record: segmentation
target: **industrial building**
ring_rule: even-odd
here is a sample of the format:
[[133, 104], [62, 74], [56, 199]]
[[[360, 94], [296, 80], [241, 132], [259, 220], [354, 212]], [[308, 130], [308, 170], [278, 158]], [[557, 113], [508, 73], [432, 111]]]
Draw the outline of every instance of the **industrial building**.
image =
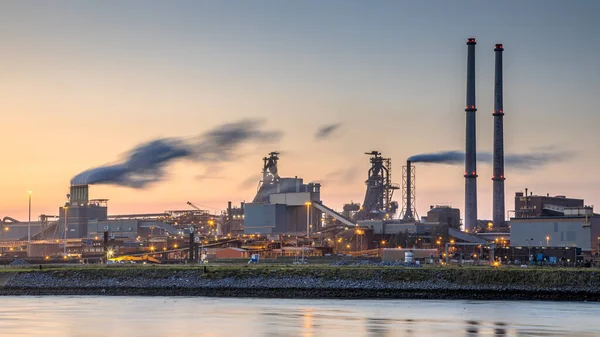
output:
[[[62, 226], [58, 226], [60, 233], [64, 233], [64, 229], [67, 228], [66, 238], [78, 238], [87, 237], [87, 232], [88, 220], [106, 220], [108, 216], [107, 205], [108, 199], [97, 199], [89, 200], [89, 185], [71, 185], [70, 192], [67, 196], [68, 200], [65, 205], [59, 208], [59, 222]], [[64, 238], [64, 234], [58, 236]]]
[[88, 220], [87, 231], [87, 238], [93, 238], [102, 237], [105, 231], [110, 232], [112, 237], [120, 239], [135, 239], [139, 236], [147, 237], [175, 235], [183, 235], [183, 230], [179, 230], [167, 223], [155, 220], [129, 219], [118, 219], [100, 220], [93, 219]]
[[431, 205], [424, 222], [429, 224], [446, 225], [452, 228], [460, 229], [461, 225], [460, 214], [460, 210], [449, 206], [441, 205], [443, 206], [437, 205], [435, 206]]
[[320, 196], [320, 184], [316, 183], [304, 184], [303, 179], [298, 177], [290, 178], [281, 178], [278, 173], [277, 163], [279, 159], [277, 152], [271, 152], [268, 157], [263, 158], [264, 162], [260, 184], [253, 202], [245, 204], [243, 217], [244, 233], [249, 234], [277, 234], [288, 233], [305, 234], [319, 230], [321, 221], [321, 210], [313, 206], [321, 203]]
[[0, 240], [6, 241], [11, 240], [26, 240], [28, 235], [28, 229], [30, 224], [31, 232], [32, 234], [39, 233], [46, 224], [45, 222], [39, 221], [33, 221], [29, 224], [28, 222], [20, 222], [16, 220], [9, 217], [4, 217], [2, 220], [2, 226], [0, 229]]
[[566, 207], [572, 207], [579, 208], [584, 207], [584, 200], [580, 199], [568, 198], [565, 196], [560, 195], [556, 196], [551, 196], [548, 194], [544, 196], [534, 195], [525, 188], [525, 193], [521, 192], [515, 192], [515, 217], [518, 218], [533, 217], [550, 216], [563, 215], [562, 209]]
[[245, 204], [244, 202], [240, 203], [240, 207], [232, 207], [232, 202], [229, 200], [227, 208], [223, 225], [223, 234], [225, 235], [230, 234], [235, 236], [240, 235], [244, 233], [244, 220]]
[[585, 253], [590, 253], [600, 251], [600, 215], [593, 213], [593, 208], [589, 206], [586, 207], [564, 207], [559, 215], [546, 215], [515, 218], [510, 219], [510, 238], [511, 246], [520, 247], [536, 246], [549, 247], [572, 247], [579, 248]]

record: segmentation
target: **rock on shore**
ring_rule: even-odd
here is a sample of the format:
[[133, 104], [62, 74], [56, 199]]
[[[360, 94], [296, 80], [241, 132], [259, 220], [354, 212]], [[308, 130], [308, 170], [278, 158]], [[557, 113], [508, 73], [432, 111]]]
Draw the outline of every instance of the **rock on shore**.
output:
[[113, 270], [105, 269], [76, 269], [20, 272], [11, 277], [0, 290], [0, 294], [11, 295], [63, 294], [68, 295], [98, 294], [117, 295], [160, 295], [260, 297], [331, 298], [377, 298], [500, 299], [575, 300], [600, 301], [600, 277], [595, 274], [573, 276], [573, 280], [538, 279], [535, 283], [530, 282], [531, 275], [518, 279], [519, 274], [508, 275], [509, 283], [500, 276], [496, 282], [492, 276], [460, 282], [460, 273], [435, 270], [410, 271], [402, 269], [346, 270], [342, 268], [319, 269], [311, 270], [307, 268], [298, 270], [291, 268], [287, 270], [253, 268], [221, 271], [205, 273], [199, 268], [188, 269], [150, 268]]

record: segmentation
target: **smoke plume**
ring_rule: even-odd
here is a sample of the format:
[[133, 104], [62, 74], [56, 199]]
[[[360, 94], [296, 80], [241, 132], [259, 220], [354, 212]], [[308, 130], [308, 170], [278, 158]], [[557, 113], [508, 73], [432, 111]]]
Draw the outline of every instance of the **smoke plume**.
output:
[[[548, 164], [552, 162], [557, 162], [570, 158], [570, 153], [557, 151], [551, 151], [543, 152], [539, 152], [526, 154], [509, 154], [504, 157], [506, 167], [507, 166], [522, 169], [531, 169]], [[425, 163], [436, 163], [454, 165], [464, 164], [465, 158], [465, 153], [458, 151], [446, 151], [442, 152], [416, 155], [407, 159], [414, 163], [418, 162]], [[477, 161], [489, 164], [493, 163], [493, 154], [488, 152], [477, 153]]]
[[315, 139], [320, 140], [325, 139], [331, 136], [342, 124], [340, 123], [334, 123], [336, 124], [331, 124], [320, 126], [315, 135]]
[[235, 158], [237, 150], [246, 143], [255, 142], [270, 142], [278, 140], [282, 134], [277, 131], [265, 131], [261, 130], [262, 121], [256, 120], [243, 120], [238, 122], [225, 124], [208, 131], [192, 139], [174, 138], [166, 138], [154, 140], [137, 146], [129, 152], [121, 163], [89, 169], [73, 177], [71, 181], [71, 185], [88, 184], [109, 184], [125, 186], [135, 188], [142, 188], [151, 183], [159, 181], [165, 177], [165, 169], [169, 164], [178, 160], [186, 159], [194, 161], [213, 165], [220, 162], [230, 161]]

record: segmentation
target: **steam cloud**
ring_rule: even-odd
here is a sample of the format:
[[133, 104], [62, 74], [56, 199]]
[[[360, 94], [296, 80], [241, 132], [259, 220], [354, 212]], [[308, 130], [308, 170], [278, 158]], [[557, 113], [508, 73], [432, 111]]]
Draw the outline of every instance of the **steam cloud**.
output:
[[151, 183], [159, 181], [164, 178], [166, 166], [174, 161], [184, 159], [213, 164], [232, 160], [240, 146], [252, 142], [270, 142], [278, 140], [282, 135], [280, 131], [265, 131], [261, 130], [262, 121], [256, 120], [243, 120], [238, 122], [224, 124], [189, 140], [178, 138], [166, 138], [154, 140], [137, 146], [129, 152], [121, 163], [99, 167], [87, 170], [73, 177], [71, 181], [71, 185], [88, 184], [109, 184], [125, 186], [135, 188], [142, 188]]
[[[535, 167], [544, 165], [552, 162], [564, 160], [570, 157], [570, 153], [555, 151], [548, 151], [526, 154], [519, 154], [505, 155], [505, 165], [522, 169], [532, 169]], [[407, 159], [412, 162], [431, 163], [436, 163], [454, 165], [464, 164], [465, 158], [465, 153], [458, 151], [446, 151], [434, 153], [416, 155]], [[477, 161], [491, 164], [493, 161], [493, 154], [488, 152], [477, 153]]]
[[331, 124], [320, 126], [315, 135], [315, 138], [318, 140], [325, 139], [331, 136], [342, 124], [340, 123], [334, 123], [336, 124]]

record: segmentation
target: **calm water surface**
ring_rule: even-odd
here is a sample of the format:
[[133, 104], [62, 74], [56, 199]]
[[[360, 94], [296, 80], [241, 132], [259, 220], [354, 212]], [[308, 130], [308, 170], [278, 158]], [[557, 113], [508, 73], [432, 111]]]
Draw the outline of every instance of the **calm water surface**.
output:
[[308, 300], [153, 297], [0, 297], [0, 336], [91, 336], [132, 337], [171, 336], [175, 337], [198, 336], [387, 336], [441, 337], [452, 336], [600, 336], [600, 305], [593, 303], [537, 302], [428, 301], [422, 300]]

